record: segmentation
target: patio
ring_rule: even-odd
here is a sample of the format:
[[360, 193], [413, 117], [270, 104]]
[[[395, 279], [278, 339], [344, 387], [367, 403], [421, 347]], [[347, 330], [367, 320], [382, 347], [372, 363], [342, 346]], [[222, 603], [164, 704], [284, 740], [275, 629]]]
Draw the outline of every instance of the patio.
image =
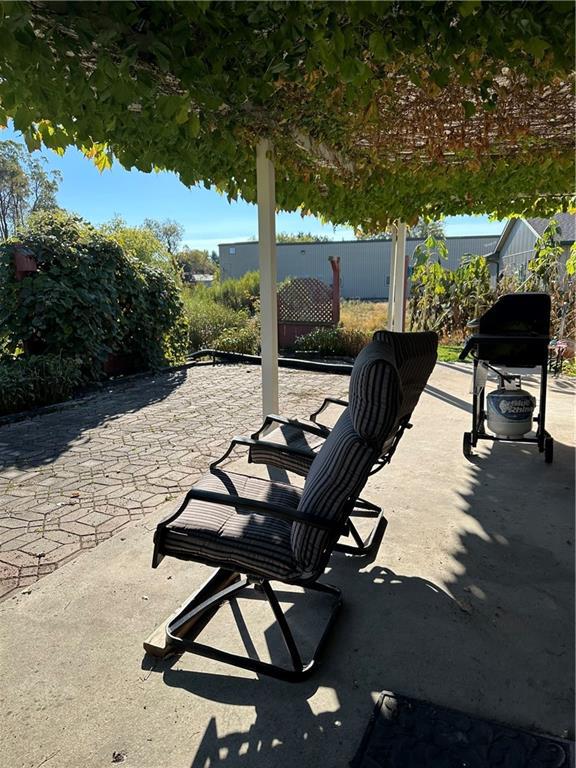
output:
[[[326, 580], [343, 587], [345, 605], [317, 676], [302, 684], [288, 685], [188, 655], [165, 662], [144, 659], [140, 644], [147, 634], [208, 576], [208, 567], [166, 560], [157, 571], [151, 571], [152, 532], [159, 517], [173, 508], [175, 500], [163, 501], [191, 483], [232, 434], [245, 432], [258, 422], [259, 404], [253, 396], [259, 370], [244, 367], [192, 368], [175, 381], [158, 375], [153, 386], [118, 390], [80, 407], [0, 428], [0, 441], [15, 447], [19, 435], [35, 436], [12, 460], [10, 496], [63, 494], [58, 484], [39, 484], [37, 472], [56, 479], [62, 474], [84, 481], [80, 489], [84, 515], [104, 504], [111, 521], [118, 514], [95, 491], [107, 468], [79, 461], [78, 451], [95, 454], [86, 461], [124, 462], [133, 474], [118, 479], [143, 494], [118, 533], [35, 583], [16, 591], [0, 605], [2, 661], [2, 764], [29, 768], [107, 765], [117, 761], [142, 768], [217, 766], [347, 765], [359, 743], [377, 693], [384, 688], [515, 725], [573, 736], [573, 583], [574, 383], [564, 379], [550, 381], [548, 424], [555, 441], [555, 463], [548, 467], [534, 449], [515, 445], [481, 446], [478, 458], [468, 463], [461, 454], [462, 431], [469, 428], [469, 366], [438, 364], [414, 417], [414, 424], [390, 466], [370, 481], [367, 497], [384, 505], [389, 525], [373, 563], [333, 554]], [[283, 413], [301, 414], [327, 394], [341, 394], [348, 382], [344, 378], [281, 371]], [[276, 646], [270, 618], [251, 600], [253, 643], [264, 632], [268, 646]], [[208, 454], [193, 451], [198, 424], [210, 430]], [[230, 612], [206, 631], [221, 640], [232, 625]], [[297, 620], [310, 629], [315, 616], [298, 614]], [[247, 633], [233, 641], [251, 646]], [[168, 470], [163, 483], [156, 468]], [[216, 414], [225, 413], [217, 428]]]

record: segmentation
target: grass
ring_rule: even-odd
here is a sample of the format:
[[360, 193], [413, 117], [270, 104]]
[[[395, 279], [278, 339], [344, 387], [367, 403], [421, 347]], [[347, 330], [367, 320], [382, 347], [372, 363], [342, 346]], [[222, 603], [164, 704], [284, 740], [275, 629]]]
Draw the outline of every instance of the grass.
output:
[[[348, 331], [362, 331], [370, 334], [379, 329], [387, 328], [388, 302], [376, 302], [356, 300], [342, 300], [341, 305], [341, 324]], [[462, 346], [453, 344], [440, 344], [438, 350], [438, 360], [444, 362], [457, 362]]]
[[462, 346], [456, 345], [439, 344], [438, 351], [438, 361], [445, 362], [457, 362], [459, 355], [462, 350]]
[[356, 300], [341, 300], [340, 317], [341, 324], [345, 329], [350, 330], [362, 331], [371, 334], [376, 330], [385, 329], [387, 325], [388, 311], [388, 303]]

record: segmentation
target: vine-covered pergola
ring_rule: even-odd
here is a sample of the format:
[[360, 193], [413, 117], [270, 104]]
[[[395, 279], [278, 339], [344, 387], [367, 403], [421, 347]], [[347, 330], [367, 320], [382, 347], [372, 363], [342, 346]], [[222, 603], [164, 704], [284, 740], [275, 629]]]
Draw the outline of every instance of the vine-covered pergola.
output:
[[144, 171], [171, 169], [188, 185], [199, 183], [258, 204], [261, 259], [264, 410], [277, 410], [275, 313], [275, 209], [300, 210], [371, 233], [392, 226], [397, 234], [396, 289], [403, 291], [402, 224], [420, 217], [477, 213], [546, 216], [569, 207], [574, 188], [574, 7], [572, 2], [482, 2], [475, 0], [436, 2], [138, 2], [0, 2], [0, 125], [11, 119], [32, 149], [44, 145], [60, 152], [70, 145], [78, 147], [103, 170], [113, 162]]

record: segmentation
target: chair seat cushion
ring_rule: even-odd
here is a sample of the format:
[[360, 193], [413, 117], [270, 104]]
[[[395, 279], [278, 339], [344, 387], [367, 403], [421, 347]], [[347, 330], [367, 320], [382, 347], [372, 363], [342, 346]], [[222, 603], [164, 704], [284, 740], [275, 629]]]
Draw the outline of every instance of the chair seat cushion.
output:
[[[271, 578], [289, 579], [299, 574], [290, 542], [292, 523], [252, 512], [248, 509], [192, 499], [178, 517], [168, 524], [164, 532], [162, 549], [164, 554], [181, 559], [187, 559], [225, 567], [229, 564], [231, 570], [244, 569], [244, 573]], [[194, 488], [250, 498], [296, 509], [301, 496], [301, 490], [290, 485], [215, 469], [195, 484]]]
[[324, 443], [325, 438], [302, 430], [297, 424], [282, 425], [265, 435], [262, 439], [265, 443], [271, 442], [279, 446], [286, 446], [307, 452], [308, 456], [291, 455], [259, 442], [250, 448], [249, 456], [251, 461], [258, 464], [266, 464], [270, 466], [275, 466], [302, 476], [306, 476], [313, 460]]

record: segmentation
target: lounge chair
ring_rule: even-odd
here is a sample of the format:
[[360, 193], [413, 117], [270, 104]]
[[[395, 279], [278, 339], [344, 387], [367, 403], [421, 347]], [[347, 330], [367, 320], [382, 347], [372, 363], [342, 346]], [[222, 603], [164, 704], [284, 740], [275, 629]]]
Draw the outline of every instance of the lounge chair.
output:
[[[146, 651], [159, 654], [188, 651], [260, 673], [291, 681], [303, 679], [312, 672], [341, 602], [341, 590], [318, 581], [375, 463], [398, 429], [402, 392], [393, 347], [377, 340], [371, 343], [359, 354], [352, 371], [349, 390], [349, 404], [325, 439], [309, 469], [303, 489], [288, 484], [237, 474], [215, 467], [189, 491], [179, 509], [160, 523], [156, 529], [153, 567], [157, 567], [164, 555], [216, 566], [216, 573], [165, 624], [166, 643], [162, 649], [145, 642]], [[215, 648], [197, 641], [198, 633], [213, 616], [220, 604], [249, 587], [257, 588], [270, 604], [291, 659], [291, 666], [282, 666]], [[309, 661], [304, 662], [271, 584], [271, 580], [297, 585], [309, 590], [328, 594], [331, 598], [331, 612], [319, 642]]]
[[[261, 426], [249, 439], [237, 438], [232, 442], [228, 451], [212, 467], [216, 466], [238, 445], [248, 446], [248, 460], [253, 463], [270, 465], [306, 477], [314, 459], [330, 433], [330, 428], [317, 420], [327, 406], [334, 405], [344, 408], [348, 405], [347, 401], [328, 397], [317, 410], [312, 413], [307, 421], [286, 418], [278, 415], [268, 415]], [[376, 331], [372, 340], [390, 346], [395, 358], [401, 387], [401, 400], [395, 426], [372, 467], [371, 474], [380, 470], [389, 463], [405, 430], [411, 428], [410, 419], [436, 362], [438, 339], [437, 334], [431, 332], [415, 333], [398, 333], [387, 331]], [[339, 542], [334, 549], [350, 554], [363, 555], [370, 553], [379, 542], [381, 532], [386, 523], [382, 510], [364, 499], [358, 498], [351, 518], [360, 517], [376, 518], [369, 535], [363, 540], [352, 518], [348, 520], [344, 533], [353, 539], [354, 544]], [[269, 431], [277, 423], [277, 428]]]

